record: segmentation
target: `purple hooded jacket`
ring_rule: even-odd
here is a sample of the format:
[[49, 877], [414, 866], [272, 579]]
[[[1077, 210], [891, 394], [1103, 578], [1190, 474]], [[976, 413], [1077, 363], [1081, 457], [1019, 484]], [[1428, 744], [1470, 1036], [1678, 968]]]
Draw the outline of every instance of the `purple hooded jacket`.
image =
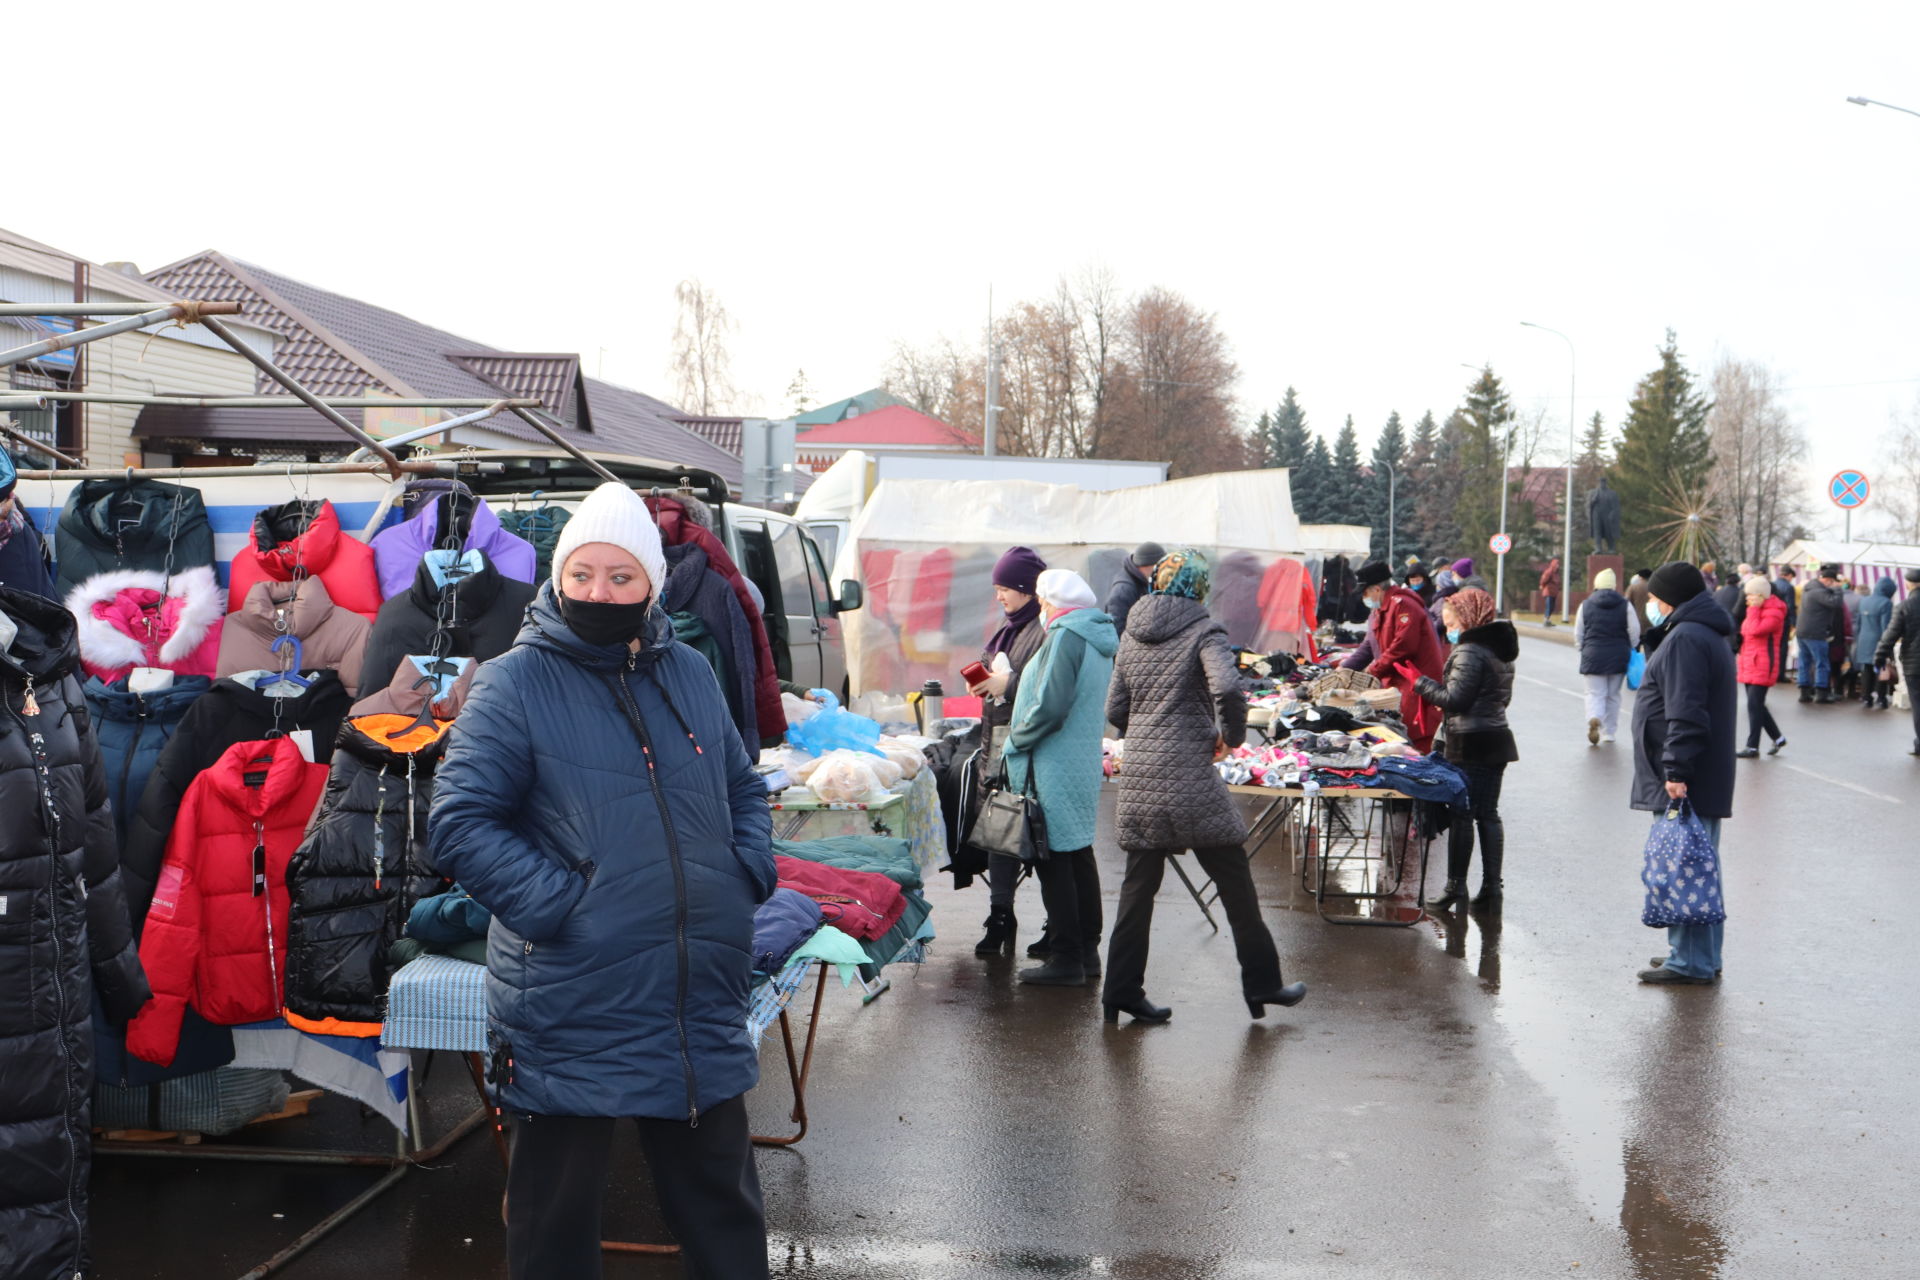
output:
[[[424, 555], [435, 546], [440, 501], [428, 502], [416, 517], [379, 532], [371, 541], [383, 600], [408, 591]], [[539, 579], [534, 548], [529, 542], [505, 530], [485, 500], [478, 498], [462, 550], [480, 549], [503, 577], [535, 584]]]

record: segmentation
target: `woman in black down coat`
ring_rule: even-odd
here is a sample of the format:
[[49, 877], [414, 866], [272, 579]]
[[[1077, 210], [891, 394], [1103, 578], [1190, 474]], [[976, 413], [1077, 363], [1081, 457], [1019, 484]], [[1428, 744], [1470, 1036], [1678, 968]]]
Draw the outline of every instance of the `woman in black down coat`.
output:
[[1477, 827], [1482, 855], [1482, 886], [1472, 905], [1496, 911], [1501, 907], [1504, 828], [1497, 809], [1506, 765], [1519, 758], [1505, 712], [1512, 697], [1513, 663], [1518, 657], [1517, 636], [1511, 623], [1497, 620], [1493, 597], [1477, 588], [1463, 588], [1443, 603], [1443, 618], [1452, 648], [1439, 682], [1423, 676], [1415, 685], [1418, 695], [1444, 710], [1446, 757], [1467, 776], [1472, 820], [1456, 813], [1449, 829], [1447, 881], [1434, 906], [1445, 910], [1467, 901], [1466, 884]]
[[91, 1005], [97, 995], [109, 1020], [122, 1025], [151, 995], [135, 952], [122, 889], [105, 773], [75, 671], [78, 661], [75, 619], [54, 601], [35, 594], [0, 587], [0, 1273], [12, 1280], [65, 1280], [86, 1272], [86, 1206], [90, 1157], [89, 1101], [94, 1075]]
[[1128, 856], [1102, 994], [1105, 1016], [1112, 1023], [1124, 1011], [1140, 1022], [1165, 1023], [1173, 1012], [1146, 1000], [1144, 982], [1153, 904], [1168, 858], [1190, 848], [1215, 884], [1234, 938], [1243, 992], [1253, 1018], [1263, 1017], [1265, 1005], [1295, 1006], [1306, 994], [1305, 984], [1283, 985], [1277, 948], [1261, 914], [1244, 844], [1249, 830], [1213, 763], [1246, 738], [1246, 693], [1225, 630], [1206, 610], [1211, 576], [1204, 556], [1189, 547], [1166, 556], [1151, 573], [1152, 593], [1134, 606], [1116, 657], [1106, 716], [1127, 740], [1117, 808], [1116, 839]]

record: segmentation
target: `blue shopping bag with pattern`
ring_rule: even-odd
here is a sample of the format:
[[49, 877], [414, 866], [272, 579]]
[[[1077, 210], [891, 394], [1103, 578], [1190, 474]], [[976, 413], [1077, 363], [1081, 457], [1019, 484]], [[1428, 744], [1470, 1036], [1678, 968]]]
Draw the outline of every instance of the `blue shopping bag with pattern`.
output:
[[1718, 852], [1705, 824], [1684, 799], [1655, 820], [1645, 848], [1642, 881], [1647, 891], [1641, 920], [1649, 927], [1723, 922], [1726, 917]]

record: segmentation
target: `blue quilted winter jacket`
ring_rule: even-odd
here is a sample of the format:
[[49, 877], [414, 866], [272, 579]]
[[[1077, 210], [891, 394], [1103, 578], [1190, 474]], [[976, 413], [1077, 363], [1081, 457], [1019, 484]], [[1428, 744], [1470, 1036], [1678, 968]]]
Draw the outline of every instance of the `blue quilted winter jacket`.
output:
[[712, 668], [675, 639], [667, 615], [655, 609], [641, 651], [587, 645], [566, 626], [548, 582], [542, 585], [513, 650], [481, 666], [438, 772], [430, 817], [431, 860], [494, 915], [488, 946], [488, 1003], [495, 1089], [504, 1108], [541, 1114], [696, 1119], [699, 1112], [748, 1091], [757, 1081], [757, 1056], [746, 1032], [755, 907], [776, 888], [766, 793], [733, 725]]
[[1106, 723], [1106, 700], [1119, 638], [1111, 619], [1098, 609], [1079, 609], [1059, 617], [1047, 627], [1045, 640], [1025, 671], [1016, 696], [1005, 759], [1010, 787], [1021, 793], [1036, 796], [1046, 819], [1049, 848], [1068, 853], [1093, 845], [1102, 775], [1102, 739]]

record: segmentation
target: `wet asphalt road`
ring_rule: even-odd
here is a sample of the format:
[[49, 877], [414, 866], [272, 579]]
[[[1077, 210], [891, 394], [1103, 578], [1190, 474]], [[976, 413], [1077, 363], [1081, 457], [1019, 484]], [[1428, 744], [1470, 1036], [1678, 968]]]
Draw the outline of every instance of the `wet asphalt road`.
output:
[[[1504, 920], [1429, 921], [1407, 931], [1334, 928], [1315, 919], [1276, 841], [1254, 865], [1289, 976], [1311, 985], [1306, 1003], [1253, 1024], [1239, 1001], [1230, 939], [1210, 932], [1172, 875], [1157, 908], [1148, 993], [1177, 1010], [1168, 1027], [1102, 1026], [1096, 990], [1020, 989], [1013, 960], [973, 957], [985, 889], [931, 888], [942, 939], [923, 970], [895, 969], [893, 990], [867, 1008], [836, 985], [828, 994], [811, 1092], [812, 1133], [797, 1149], [760, 1152], [777, 1275], [874, 1280], [1097, 1276], [1184, 1280], [1290, 1277], [1638, 1277], [1909, 1276], [1920, 1272], [1911, 1198], [1920, 1170], [1920, 1096], [1914, 992], [1920, 763], [1907, 757], [1905, 716], [1773, 701], [1791, 744], [1781, 758], [1742, 763], [1736, 816], [1724, 831], [1729, 903], [1725, 980], [1716, 988], [1645, 989], [1633, 977], [1664, 936], [1640, 925], [1639, 854], [1648, 820], [1627, 810], [1628, 747], [1588, 748], [1571, 650], [1527, 638], [1512, 713], [1524, 759], [1507, 774], [1508, 888]], [[98, 1275], [164, 1278], [238, 1276], [375, 1179], [372, 1173], [102, 1157], [94, 1181]], [[487, 1136], [474, 1135], [391, 1192], [283, 1274], [295, 1280], [503, 1276], [499, 1163]], [[664, 1240], [629, 1133], [609, 1199], [609, 1236]], [[383, 1126], [328, 1098], [316, 1116], [247, 1140], [383, 1142]], [[759, 1132], [780, 1132], [789, 1098], [775, 1036], [752, 1105]], [[460, 1065], [442, 1054], [425, 1091], [442, 1122], [472, 1099]], [[609, 1256], [609, 1277], [673, 1277], [677, 1263]], [[1117, 893], [1121, 855], [1100, 849], [1109, 915]], [[1023, 945], [1041, 922], [1032, 885], [1021, 890]]]

